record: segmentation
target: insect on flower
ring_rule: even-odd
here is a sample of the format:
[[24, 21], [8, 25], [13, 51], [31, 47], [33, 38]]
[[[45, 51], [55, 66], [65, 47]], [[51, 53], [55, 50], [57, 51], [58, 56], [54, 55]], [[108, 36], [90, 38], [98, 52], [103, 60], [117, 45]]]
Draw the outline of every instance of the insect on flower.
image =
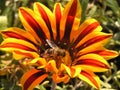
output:
[[55, 59], [59, 57], [60, 58], [62, 58], [66, 56], [66, 51], [65, 50], [60, 48], [53, 42], [47, 39], [48, 40], [46, 40], [48, 44], [50, 47], [49, 49], [45, 50], [45, 52], [43, 53], [42, 57], [48, 59], [46, 58], [51, 58]]

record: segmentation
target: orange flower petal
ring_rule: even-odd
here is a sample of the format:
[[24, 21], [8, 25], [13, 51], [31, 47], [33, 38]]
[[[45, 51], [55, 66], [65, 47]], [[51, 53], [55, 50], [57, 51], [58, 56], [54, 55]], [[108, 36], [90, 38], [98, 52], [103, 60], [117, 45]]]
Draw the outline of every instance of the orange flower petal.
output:
[[83, 71], [84, 70], [88, 70], [94, 72], [102, 72], [108, 70], [110, 67], [106, 60], [102, 57], [96, 54], [85, 54], [87, 55], [83, 55], [77, 59], [73, 62], [73, 65], [77, 65], [81, 67]]
[[8, 28], [2, 31], [1, 32], [2, 35], [6, 38], [13, 38], [25, 40], [36, 45], [38, 44], [34, 37], [29, 33], [26, 31], [22, 29], [14, 27], [10, 28]]
[[57, 69], [55, 60], [50, 60], [47, 64], [45, 68], [47, 70], [45, 71], [56, 73], [58, 72], [58, 69]]
[[100, 22], [98, 22], [94, 19], [87, 19], [87, 20], [83, 22], [80, 26], [78, 30], [73, 32], [73, 36], [71, 36], [71, 41], [74, 40], [73, 46], [76, 46], [84, 37], [93, 32], [100, 31], [102, 30], [102, 28], [99, 23]]
[[[95, 33], [97, 32], [93, 33], [89, 34], [91, 35], [86, 36], [86, 38], [80, 41], [79, 46], [78, 44], [75, 48], [75, 50], [79, 51], [79, 53], [82, 52], [80, 53], [84, 52], [88, 52], [92, 50], [95, 50], [104, 46], [105, 46], [105, 45], [112, 36], [111, 34], [107, 34], [100, 32]], [[90, 36], [92, 37], [87, 37]], [[91, 36], [92, 35], [94, 36]]]
[[[54, 18], [55, 20], [53, 13], [49, 10], [51, 9], [49, 9], [44, 5], [40, 3], [36, 2], [34, 5], [34, 11], [38, 16], [39, 14], [39, 18], [40, 16], [44, 21], [49, 31], [48, 31], [50, 35], [50, 38], [53, 40], [56, 36], [55, 37], [56, 33], [55, 28], [55, 22]], [[54, 34], [54, 33], [55, 33], [55, 34]]]
[[67, 83], [69, 81], [70, 77], [66, 74], [53, 74], [52, 77], [54, 81], [54, 82], [58, 83], [62, 82]]
[[92, 44], [99, 42], [111, 37], [113, 35], [100, 35], [102, 36], [97, 36], [89, 40], [77, 48], [84, 48], [91, 45]]
[[110, 50], [104, 48], [102, 49], [98, 49], [94, 51], [90, 50], [92, 51], [87, 53], [94, 53], [99, 55], [103, 57], [107, 60], [109, 60], [113, 58], [118, 56], [118, 53], [116, 51]]
[[20, 83], [22, 84], [23, 88], [22, 90], [33, 90], [33, 88], [44, 80], [44, 79], [49, 75], [45, 73], [47, 72], [41, 70], [33, 69], [29, 71], [24, 74], [21, 79]]
[[89, 71], [81, 71], [79, 76], [78, 77], [82, 80], [86, 82], [95, 88], [98, 89], [100, 88], [100, 81], [98, 76], [97, 76], [93, 73]]
[[13, 57], [17, 60], [19, 60], [25, 58], [30, 58], [31, 59], [39, 57], [39, 55], [35, 52], [28, 51], [18, 50], [13, 50]]
[[43, 58], [37, 57], [33, 59], [24, 60], [23, 63], [25, 65], [30, 65], [37, 66], [37, 69], [41, 69], [42, 68], [43, 69], [46, 65], [47, 63], [45, 59]]
[[73, 78], [77, 76], [78, 76], [81, 71], [81, 67], [74, 67], [76, 66], [69, 67], [63, 64], [62, 65], [61, 67], [64, 67], [69, 76]]
[[[45, 42], [45, 40], [47, 37], [43, 29], [40, 25], [38, 21], [39, 21], [36, 17], [35, 13], [30, 9], [26, 8], [20, 8], [19, 11], [19, 15], [22, 22], [27, 31], [29, 31], [37, 40], [41, 42], [41, 41], [44, 42]], [[33, 16], [34, 14], [34, 18]], [[42, 20], [41, 21], [42, 23]]]
[[72, 30], [74, 30], [78, 29], [80, 21], [81, 12], [81, 8], [80, 5], [79, 0], [71, 0], [66, 6], [63, 12], [63, 15], [61, 19], [60, 26], [60, 30], [61, 30], [60, 34], [60, 38], [65, 42], [67, 41], [67, 43], [69, 39], [70, 41], [70, 34]]
[[62, 14], [62, 9], [63, 9], [60, 3], [56, 3], [54, 7], [54, 11], [53, 12], [55, 16], [56, 26], [56, 30], [57, 36], [56, 34], [57, 38], [56, 36], [57, 41], [60, 41], [60, 35], [61, 37], [60, 32], [60, 23], [61, 19], [63, 12]]
[[22, 50], [34, 52], [37, 52], [38, 51], [36, 47], [32, 44], [26, 41], [18, 39], [12, 38], [8, 38], [6, 39], [2, 42], [0, 48], [1, 46], [1, 49], [9, 51], [12, 51], [16, 49], [19, 50], [17, 49]]

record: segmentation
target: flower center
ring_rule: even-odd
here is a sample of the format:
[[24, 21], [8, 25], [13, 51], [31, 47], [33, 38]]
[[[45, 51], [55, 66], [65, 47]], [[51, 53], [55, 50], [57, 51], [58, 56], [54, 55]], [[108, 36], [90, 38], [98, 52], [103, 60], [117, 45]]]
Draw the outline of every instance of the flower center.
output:
[[68, 66], [72, 65], [71, 64], [71, 57], [68, 51], [64, 49], [59, 48], [55, 43], [49, 40], [46, 40], [48, 44], [50, 47], [51, 48], [46, 49], [42, 55], [42, 57], [46, 59], [47, 62], [51, 60], [55, 60], [56, 64], [56, 67], [59, 69], [60, 68], [62, 63]]

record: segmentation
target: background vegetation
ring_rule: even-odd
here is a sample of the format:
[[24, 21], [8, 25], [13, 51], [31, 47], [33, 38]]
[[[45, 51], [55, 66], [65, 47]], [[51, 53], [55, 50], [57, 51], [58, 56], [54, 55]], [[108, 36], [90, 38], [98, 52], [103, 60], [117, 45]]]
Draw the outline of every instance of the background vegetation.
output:
[[[92, 17], [98, 20], [101, 24], [103, 28], [103, 32], [109, 33], [113, 33], [113, 37], [110, 41], [106, 46], [107, 48], [118, 51], [120, 53], [120, 0], [80, 0], [82, 7], [82, 19], [81, 23], [87, 18], [88, 18]], [[70, 0], [0, 0], [0, 30], [2, 30], [9, 27], [14, 27], [12, 26], [23, 28], [18, 16], [18, 8], [22, 6], [32, 8], [33, 3], [37, 1], [42, 3], [48, 7], [52, 10], [55, 2], [61, 2], [63, 6]], [[21, 75], [30, 67], [26, 67], [22, 65], [20, 61], [16, 61], [12, 56], [12, 54], [8, 52], [0, 51], [0, 90], [21, 90], [21, 88], [19, 84], [19, 82]], [[100, 76], [101, 80], [101, 90], [120, 90], [120, 55], [118, 57], [109, 61], [111, 68], [112, 69], [107, 72], [97, 74]], [[73, 80], [71, 81], [75, 81], [75, 83], [71, 82], [65, 85], [63, 84], [59, 84], [61, 85], [57, 86], [57, 90], [85, 90], [86, 87], [86, 90], [94, 90], [94, 89], [86, 85], [85, 86], [79, 85], [81, 84], [76, 81], [78, 80]], [[47, 81], [46, 81], [41, 84], [42, 85], [37, 86], [35, 90], [49, 90], [51, 86], [51, 82]], [[0, 44], [2, 41], [2, 36], [0, 36]]]

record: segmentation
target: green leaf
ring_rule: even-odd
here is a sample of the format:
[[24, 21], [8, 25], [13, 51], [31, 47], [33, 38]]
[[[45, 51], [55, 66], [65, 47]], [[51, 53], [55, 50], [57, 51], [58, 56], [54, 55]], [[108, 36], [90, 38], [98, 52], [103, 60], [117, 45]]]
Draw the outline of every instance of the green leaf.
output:
[[108, 5], [113, 11], [116, 15], [119, 15], [120, 11], [120, 8], [116, 0], [106, 0], [107, 7]]
[[[0, 30], [6, 28], [7, 26], [7, 16], [0, 16]], [[0, 37], [1, 37], [1, 36], [0, 35]]]
[[46, 90], [44, 86], [42, 85], [40, 85], [36, 87], [36, 89], [41, 90]]
[[81, 22], [81, 23], [85, 20], [86, 16], [85, 13], [86, 15], [86, 10], [89, 0], [80, 0], [81, 5], [82, 9]]
[[0, 45], [3, 40], [1, 33], [0, 36]]
[[0, 15], [2, 15], [5, 8], [5, 4], [6, 0], [0, 0]]
[[90, 17], [94, 16], [95, 13], [97, 9], [97, 6], [94, 5], [90, 10], [87, 16]]
[[120, 17], [116, 19], [118, 19], [119, 28], [120, 26]]

